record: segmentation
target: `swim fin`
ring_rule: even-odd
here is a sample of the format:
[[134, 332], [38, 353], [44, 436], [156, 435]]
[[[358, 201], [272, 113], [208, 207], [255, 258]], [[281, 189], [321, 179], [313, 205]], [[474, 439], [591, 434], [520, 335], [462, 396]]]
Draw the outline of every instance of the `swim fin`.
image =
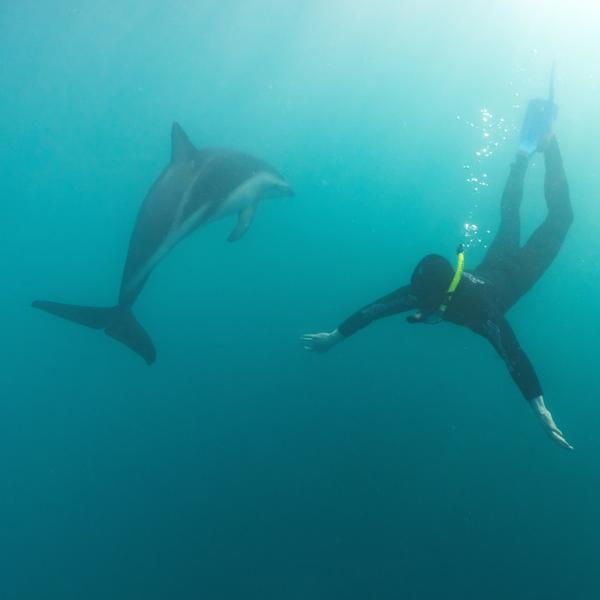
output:
[[551, 130], [553, 122], [557, 116], [558, 108], [554, 101], [554, 67], [551, 74], [549, 95], [548, 99], [534, 99], [529, 101], [520, 134], [519, 150], [530, 155], [536, 152], [541, 141]]

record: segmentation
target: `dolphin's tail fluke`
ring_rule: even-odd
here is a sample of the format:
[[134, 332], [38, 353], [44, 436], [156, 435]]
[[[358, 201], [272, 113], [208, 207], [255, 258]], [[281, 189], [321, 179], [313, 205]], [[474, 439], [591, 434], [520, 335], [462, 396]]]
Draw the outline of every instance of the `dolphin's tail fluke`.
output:
[[106, 308], [74, 305], [45, 301], [34, 301], [32, 306], [64, 319], [69, 320], [94, 329], [104, 329], [105, 333], [122, 343], [138, 354], [149, 364], [153, 363], [157, 355], [151, 338], [134, 316], [130, 308], [119, 306]]
[[116, 307], [114, 315], [109, 324], [105, 329], [106, 334], [122, 343], [141, 356], [149, 366], [155, 361], [156, 353], [153, 343], [149, 335], [135, 317], [129, 308]]

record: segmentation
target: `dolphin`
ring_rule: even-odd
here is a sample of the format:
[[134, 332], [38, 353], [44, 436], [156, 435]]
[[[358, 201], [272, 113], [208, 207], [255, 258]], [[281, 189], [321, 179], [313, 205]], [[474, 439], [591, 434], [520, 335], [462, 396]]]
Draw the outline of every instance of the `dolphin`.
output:
[[150, 365], [155, 361], [156, 353], [152, 340], [133, 314], [132, 307], [153, 270], [172, 248], [191, 233], [207, 223], [234, 213], [238, 215], [237, 223], [228, 239], [233, 242], [239, 240], [250, 227], [259, 202], [265, 198], [294, 196], [291, 187], [274, 168], [262, 160], [237, 151], [220, 148], [196, 149], [179, 124], [173, 123], [171, 135], [172, 154], [171, 161], [149, 190], [139, 212], [131, 236], [116, 306], [108, 307], [83, 306], [36, 300], [32, 306], [62, 318], [95, 329], [100, 329], [138, 354]]

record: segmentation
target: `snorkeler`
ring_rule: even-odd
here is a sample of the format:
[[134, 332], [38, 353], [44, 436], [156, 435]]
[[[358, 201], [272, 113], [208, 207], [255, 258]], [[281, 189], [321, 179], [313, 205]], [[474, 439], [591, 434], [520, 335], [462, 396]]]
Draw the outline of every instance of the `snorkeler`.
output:
[[[417, 311], [406, 320], [410, 323], [433, 323], [448, 321], [468, 328], [487, 339], [504, 361], [512, 378], [552, 439], [564, 448], [572, 449], [545, 405], [541, 386], [532, 364], [520, 345], [504, 314], [535, 284], [550, 265], [559, 251], [573, 219], [568, 186], [558, 143], [552, 131], [552, 123], [557, 109], [551, 100], [534, 100], [530, 103], [522, 129], [520, 146], [506, 183], [501, 202], [501, 222], [499, 230], [482, 263], [473, 270], [464, 270], [464, 252], [461, 245], [458, 250], [458, 263], [455, 271], [446, 259], [438, 255], [426, 255], [417, 265], [411, 277], [411, 283], [373, 302], [352, 315], [331, 332], [304, 335], [301, 339], [307, 351], [325, 352], [341, 341], [378, 319], [411, 310]], [[520, 246], [520, 211], [524, 180], [530, 155], [537, 150], [544, 153], [545, 177], [544, 189], [548, 212], [545, 220], [531, 236], [524, 246]]]

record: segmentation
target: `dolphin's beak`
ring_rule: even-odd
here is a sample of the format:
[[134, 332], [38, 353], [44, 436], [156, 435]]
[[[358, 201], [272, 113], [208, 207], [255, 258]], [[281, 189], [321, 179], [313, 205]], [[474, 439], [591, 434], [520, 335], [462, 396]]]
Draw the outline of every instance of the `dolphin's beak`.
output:
[[278, 179], [273, 185], [267, 187], [262, 193], [262, 199], [271, 198], [281, 198], [292, 197], [296, 195], [289, 183], [282, 179]]

